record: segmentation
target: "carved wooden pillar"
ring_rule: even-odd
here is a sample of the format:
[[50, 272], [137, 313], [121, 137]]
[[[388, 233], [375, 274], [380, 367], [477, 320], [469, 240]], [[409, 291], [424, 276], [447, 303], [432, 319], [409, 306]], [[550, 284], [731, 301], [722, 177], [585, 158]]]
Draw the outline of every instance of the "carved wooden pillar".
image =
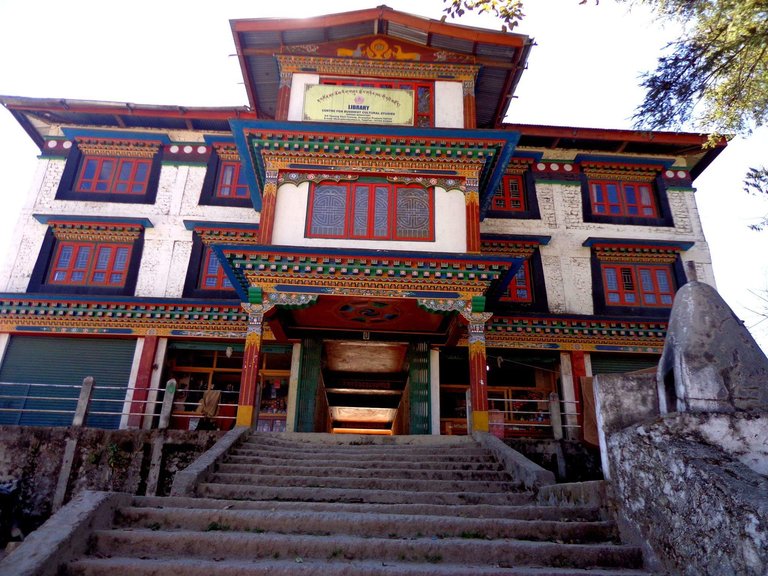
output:
[[472, 80], [464, 80], [462, 84], [463, 88], [463, 103], [464, 125], [465, 129], [471, 129], [476, 128], [476, 112], [475, 89], [475, 82]]
[[588, 376], [586, 365], [586, 354], [582, 351], [570, 351], [574, 393], [574, 400], [576, 403], [570, 406], [566, 405], [566, 412], [571, 413], [576, 412], [579, 426], [579, 430], [582, 430], [583, 420], [582, 392], [581, 379]]
[[292, 83], [292, 72], [280, 71], [280, 81], [277, 98], [277, 103], [275, 115], [275, 120], [287, 120], [289, 111], [290, 99]]
[[236, 422], [236, 426], [252, 426], [254, 422], [255, 403], [257, 395], [262, 333], [264, 316], [274, 305], [270, 303], [253, 304], [247, 303], [240, 304], [248, 314], [248, 326], [246, 336]]
[[477, 177], [466, 178], [465, 204], [466, 210], [466, 227], [467, 243], [466, 252], [473, 254], [480, 254], [480, 215], [479, 198], [478, 181]]
[[127, 424], [129, 428], [136, 428], [141, 426], [145, 411], [145, 402], [147, 399], [153, 371], [158, 342], [158, 337], [155, 335], [148, 335], [143, 338], [143, 346], [141, 352], [132, 398], [130, 413], [127, 420]]
[[277, 191], [278, 168], [270, 162], [267, 166], [265, 173], [265, 181], [262, 192], [262, 206], [260, 214], [259, 231], [259, 240], [261, 244], [266, 245], [272, 244], [272, 237], [274, 226], [275, 211]]
[[474, 430], [487, 432], [489, 430], [486, 350], [485, 341], [485, 324], [491, 317], [493, 313], [485, 312], [469, 312], [461, 313], [469, 323], [468, 328], [469, 359], [470, 369], [470, 394], [472, 405], [472, 421]]

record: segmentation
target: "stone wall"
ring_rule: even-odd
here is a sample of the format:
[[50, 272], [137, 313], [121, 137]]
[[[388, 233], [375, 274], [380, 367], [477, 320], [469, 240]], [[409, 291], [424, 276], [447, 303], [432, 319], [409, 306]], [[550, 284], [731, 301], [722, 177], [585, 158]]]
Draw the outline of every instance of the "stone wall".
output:
[[[612, 477], [625, 527], [635, 530], [655, 553], [665, 569], [673, 573], [694, 576], [719, 576], [731, 574], [760, 576], [768, 573], [768, 479], [734, 457], [721, 446], [735, 446], [748, 416], [717, 415], [721, 425], [709, 421], [711, 415], [676, 414], [625, 429], [609, 436], [607, 442]], [[707, 442], [698, 431], [712, 426], [724, 433], [717, 445]], [[764, 418], [750, 421], [746, 428], [764, 436], [768, 420]], [[731, 426], [723, 427], [724, 419], [732, 419]]]
[[77, 447], [71, 473], [68, 477], [65, 501], [85, 489], [125, 492], [133, 494], [145, 494], [151, 470], [152, 443], [162, 442], [162, 457], [159, 472], [158, 495], [168, 495], [174, 474], [183, 469], [214, 444], [223, 433], [210, 431], [104, 430], [81, 428], [45, 428], [2, 426], [0, 430], [0, 484], [18, 481], [22, 530], [25, 534], [38, 526], [50, 515], [65, 451], [67, 440], [77, 439]]

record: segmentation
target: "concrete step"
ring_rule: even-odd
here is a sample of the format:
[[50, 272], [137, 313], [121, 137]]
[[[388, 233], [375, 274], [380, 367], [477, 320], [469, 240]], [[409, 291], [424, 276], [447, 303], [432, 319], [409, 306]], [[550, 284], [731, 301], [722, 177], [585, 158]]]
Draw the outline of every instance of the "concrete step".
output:
[[433, 537], [408, 539], [370, 538], [353, 536], [291, 535], [272, 533], [254, 533], [213, 530], [205, 532], [182, 530], [169, 531], [136, 529], [95, 530], [91, 556], [135, 556], [141, 558], [167, 558], [178, 557], [210, 559], [254, 560], [260, 558], [297, 558], [361, 560], [376, 560], [381, 562], [400, 561], [420, 563], [470, 563], [490, 567], [497, 566], [508, 567], [524, 565], [616, 568], [640, 568], [642, 563], [640, 548], [611, 544], [567, 544], [506, 539], [489, 540]]
[[339, 467], [333, 466], [321, 467], [270, 465], [225, 462], [219, 465], [217, 472], [224, 474], [238, 474], [261, 475], [333, 477], [346, 476], [361, 478], [393, 477], [418, 480], [451, 480], [474, 481], [511, 481], [507, 473], [496, 470], [479, 470], [431, 469], [427, 470], [419, 469], [388, 467]]
[[352, 450], [341, 448], [315, 448], [311, 447], [291, 449], [277, 446], [267, 446], [249, 443], [243, 443], [231, 451], [232, 455], [272, 457], [291, 459], [298, 459], [342, 461], [357, 461], [361, 462], [376, 461], [405, 462], [414, 461], [437, 462], [473, 462], [478, 460], [490, 462], [494, 460], [487, 451], [481, 448], [464, 448], [455, 452], [443, 451], [441, 446], [439, 451], [433, 450], [416, 453], [405, 450], [388, 451], [384, 449], [380, 450]]
[[201, 483], [197, 488], [197, 496], [239, 500], [294, 500], [298, 501], [403, 504], [478, 505], [478, 504], [507, 506], [532, 503], [532, 494], [525, 492], [504, 493], [468, 492], [406, 491], [394, 489], [386, 490], [291, 486], [275, 486], [209, 483]]
[[436, 450], [452, 452], [458, 452], [468, 449], [475, 449], [479, 446], [472, 438], [466, 437], [406, 436], [382, 437], [354, 435], [316, 435], [298, 434], [288, 435], [257, 433], [252, 432], [243, 442], [247, 444], [262, 446], [272, 446], [287, 449], [337, 450], [341, 449], [368, 453], [379, 450], [394, 451], [403, 451], [411, 453], [428, 453]]
[[596, 522], [602, 519], [601, 512], [597, 507], [575, 506], [562, 507], [524, 504], [514, 505], [475, 505], [471, 506], [407, 503], [399, 504], [326, 502], [226, 500], [209, 498], [175, 497], [135, 497], [132, 504], [137, 507], [172, 508], [194, 508], [210, 510], [288, 511], [304, 511], [383, 514], [391, 514], [462, 517], [485, 519], [501, 519]]
[[[349, 466], [364, 466], [371, 469], [383, 469], [401, 466], [404, 461], [409, 469], [428, 470], [486, 470], [497, 471], [502, 469], [499, 463], [490, 457], [481, 459], [441, 460], [426, 461], [422, 460], [403, 461], [405, 460], [372, 459], [364, 460], [360, 459], [348, 460], [342, 460]], [[340, 460], [315, 458], [293, 458], [279, 457], [272, 455], [262, 455], [256, 452], [245, 454], [234, 449], [225, 459], [226, 463], [242, 464], [302, 467], [322, 468], [327, 467], [339, 467]]]
[[632, 569], [584, 569], [533, 567], [501, 567], [443, 563], [421, 564], [387, 561], [350, 562], [341, 560], [321, 560], [298, 558], [258, 560], [254, 561], [243, 560], [233, 561], [190, 559], [144, 559], [117, 557], [113, 558], [88, 558], [72, 563], [67, 571], [70, 576], [180, 576], [294, 576], [513, 576], [652, 576], [648, 572]]
[[396, 490], [420, 492], [426, 491], [459, 492], [469, 491], [491, 493], [502, 493], [519, 490], [522, 485], [511, 481], [486, 481], [440, 480], [435, 479], [423, 480], [388, 477], [317, 476], [313, 475], [295, 476], [245, 474], [216, 472], [210, 479], [209, 483], [236, 484], [267, 486], [301, 487], [347, 489], [380, 490]]
[[379, 514], [330, 511], [267, 511], [256, 513], [252, 510], [215, 510], [195, 508], [154, 508], [128, 507], [118, 510], [115, 522], [117, 527], [172, 530], [183, 526], [185, 530], [205, 531], [217, 527], [221, 530], [244, 532], [279, 532], [283, 534], [328, 534], [388, 538], [414, 538], [427, 537], [489, 540], [501, 538], [541, 541], [551, 540], [570, 543], [617, 541], [617, 530], [612, 522], [584, 522], [538, 521], [393, 514]]

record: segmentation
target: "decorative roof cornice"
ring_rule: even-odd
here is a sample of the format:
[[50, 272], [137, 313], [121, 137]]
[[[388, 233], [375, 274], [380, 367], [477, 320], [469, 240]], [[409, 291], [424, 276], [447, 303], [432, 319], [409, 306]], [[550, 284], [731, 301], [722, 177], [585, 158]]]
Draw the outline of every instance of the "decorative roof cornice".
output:
[[467, 298], [484, 295], [492, 283], [500, 279], [519, 260], [512, 256], [489, 256], [462, 254], [438, 254], [426, 252], [390, 252], [331, 249], [314, 249], [268, 246], [213, 246], [225, 268], [242, 299], [246, 300], [249, 287], [257, 287], [270, 292], [418, 298]]
[[658, 354], [662, 351], [668, 325], [667, 320], [649, 320], [603, 319], [591, 317], [582, 317], [548, 316], [544, 317], [522, 316], [504, 317], [494, 315], [486, 325], [486, 345], [490, 347], [531, 348], [536, 349], [626, 352]]

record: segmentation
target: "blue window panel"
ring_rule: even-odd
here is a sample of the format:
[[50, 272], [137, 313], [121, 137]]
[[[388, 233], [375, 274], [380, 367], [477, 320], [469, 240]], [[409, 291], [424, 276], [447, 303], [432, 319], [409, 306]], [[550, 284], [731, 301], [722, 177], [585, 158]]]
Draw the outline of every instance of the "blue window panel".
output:
[[389, 220], [388, 214], [389, 212], [389, 190], [385, 187], [375, 187], [375, 193], [374, 216], [374, 237], [379, 238], [388, 236], [389, 228], [388, 224]]
[[96, 184], [96, 191], [108, 191], [114, 169], [114, 161], [103, 161], [101, 165], [101, 169]]
[[345, 229], [345, 221], [347, 198], [346, 187], [329, 185], [323, 185], [316, 188], [313, 195], [312, 214], [310, 232], [314, 235], [343, 237]]
[[427, 238], [430, 234], [430, 212], [429, 195], [428, 190], [412, 188], [401, 188], [397, 190], [397, 228], [396, 232], [398, 238]]
[[353, 235], [364, 237], [368, 235], [369, 201], [369, 190], [367, 186], [355, 186], [354, 193]]

